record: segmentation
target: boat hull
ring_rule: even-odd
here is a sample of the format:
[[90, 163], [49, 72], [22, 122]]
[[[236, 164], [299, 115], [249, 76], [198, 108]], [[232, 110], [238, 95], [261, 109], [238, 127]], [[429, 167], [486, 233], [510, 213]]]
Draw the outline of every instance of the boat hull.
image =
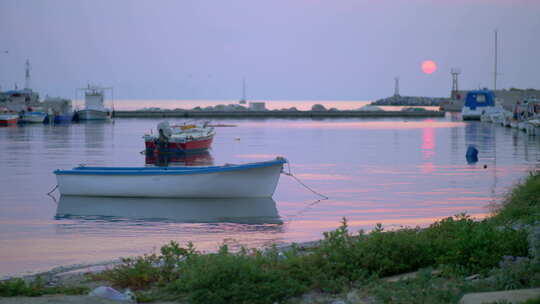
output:
[[69, 113], [65, 114], [58, 114], [54, 116], [54, 123], [68, 123], [72, 121], [73, 119], [73, 113]]
[[464, 120], [481, 120], [482, 115], [486, 113], [486, 108], [484, 107], [477, 107], [474, 109], [464, 106], [462, 109], [461, 113], [463, 121]]
[[213, 135], [197, 139], [175, 142], [167, 142], [166, 147], [160, 148], [159, 145], [153, 140], [145, 139], [145, 146], [148, 153], [154, 152], [165, 153], [163, 152], [176, 153], [198, 153], [203, 152], [207, 150], [211, 147], [213, 140]]
[[16, 114], [0, 114], [0, 126], [3, 126], [14, 125], [18, 122], [19, 118], [20, 117]]
[[81, 110], [77, 112], [77, 116], [78, 120], [107, 120], [111, 118], [111, 112], [105, 111], [94, 110], [88, 109], [84, 109], [86, 110]]
[[44, 123], [45, 119], [47, 118], [47, 114], [43, 112], [29, 112], [22, 114], [20, 119], [19, 122], [24, 123]]
[[272, 197], [278, 182], [284, 161], [280, 160], [242, 165], [234, 165], [214, 167], [190, 167], [126, 169], [88, 169], [82, 168], [64, 171], [55, 171], [59, 190], [62, 195], [97, 196], [122, 197], [165, 197], [188, 198], [236, 198], [259, 197]]

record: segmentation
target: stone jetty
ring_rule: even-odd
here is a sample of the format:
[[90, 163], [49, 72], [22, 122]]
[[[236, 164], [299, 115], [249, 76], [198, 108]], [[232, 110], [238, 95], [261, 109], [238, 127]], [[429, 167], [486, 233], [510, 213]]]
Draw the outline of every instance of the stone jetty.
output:
[[273, 111], [269, 110], [263, 111], [211, 111], [189, 110], [139, 110], [127, 111], [114, 111], [113, 117], [120, 118], [172, 118], [176, 117], [189, 118], [284, 118], [349, 118], [358, 117], [375, 118], [396, 117], [413, 118], [436, 117], [444, 117], [445, 112], [441, 111], [367, 111], [350, 110], [320, 111], [301, 111], [279, 110]]

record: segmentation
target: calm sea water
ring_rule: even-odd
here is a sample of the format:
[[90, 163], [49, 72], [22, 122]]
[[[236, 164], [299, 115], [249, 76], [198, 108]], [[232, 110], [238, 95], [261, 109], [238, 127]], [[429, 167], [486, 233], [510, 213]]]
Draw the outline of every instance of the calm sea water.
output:
[[[272, 119], [214, 120], [214, 123], [231, 124], [236, 127], [218, 127], [212, 151], [184, 159], [155, 160], [142, 154], [143, 146], [142, 135], [155, 127], [159, 119], [117, 119], [111, 123], [82, 123], [67, 125], [32, 125], [0, 128], [0, 275], [42, 270], [61, 265], [104, 260], [152, 252], [172, 239], [184, 244], [190, 240], [201, 250], [212, 251], [224, 242], [233, 246], [245, 245], [256, 247], [276, 243], [297, 242], [319, 239], [323, 232], [338, 227], [342, 218], [346, 217], [353, 231], [372, 228], [378, 222], [387, 227], [426, 225], [440, 218], [464, 212], [480, 218], [490, 214], [489, 204], [500, 200], [501, 196], [540, 162], [540, 139], [526, 136], [523, 132], [478, 122], [462, 122], [459, 117], [450, 115], [444, 118], [430, 119], [296, 119], [292, 120]], [[79, 164], [121, 166], [148, 166], [167, 161], [169, 165], [197, 165], [251, 162], [270, 159], [280, 155], [290, 160], [292, 172], [306, 184], [330, 198], [323, 200], [283, 174], [273, 199], [251, 200], [108, 199], [61, 197], [55, 191], [52, 198], [46, 194], [57, 184], [52, 171], [58, 168], [70, 168]], [[477, 145], [480, 161], [469, 165], [465, 158], [466, 147], [471, 144]], [[172, 124], [183, 120], [171, 119]]]

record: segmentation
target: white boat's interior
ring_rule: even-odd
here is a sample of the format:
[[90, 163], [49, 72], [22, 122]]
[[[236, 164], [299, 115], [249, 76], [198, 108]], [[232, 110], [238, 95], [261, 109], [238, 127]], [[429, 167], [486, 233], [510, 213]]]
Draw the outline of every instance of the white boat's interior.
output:
[[158, 124], [157, 129], [158, 130], [157, 134], [146, 134], [142, 137], [147, 141], [158, 139], [160, 131], [167, 137], [174, 142], [175, 141], [185, 141], [189, 139], [200, 139], [206, 137], [210, 137], [216, 134], [213, 127], [208, 126], [208, 121], [201, 124], [192, 124], [174, 125], [170, 126], [168, 122], [162, 122]]
[[181, 173], [181, 171], [187, 171], [187, 174], [194, 173], [208, 173], [222, 171], [233, 171], [245, 169], [271, 166], [276, 165], [282, 165], [288, 162], [284, 157], [277, 157], [276, 159], [267, 161], [242, 164], [226, 164], [219, 166], [189, 166], [167, 167], [111, 167], [83, 166], [74, 167], [72, 170], [57, 170], [53, 172], [56, 174], [73, 174], [77, 175], [84, 174], [112, 174], [116, 173], [121, 174], [155, 174], [165, 173], [169, 172], [174, 173], [174, 172]]

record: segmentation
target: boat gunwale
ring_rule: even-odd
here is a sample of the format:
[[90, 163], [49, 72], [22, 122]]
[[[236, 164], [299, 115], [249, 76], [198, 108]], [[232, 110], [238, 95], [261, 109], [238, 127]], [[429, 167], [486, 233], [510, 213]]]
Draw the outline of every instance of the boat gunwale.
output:
[[[196, 141], [212, 140], [215, 135], [215, 133], [210, 133], [210, 134], [198, 137], [187, 138], [192, 135], [185, 136], [181, 136], [173, 134], [170, 138], [168, 142], [171, 143], [184, 143]], [[152, 142], [159, 138], [157, 137], [159, 136], [145, 134], [143, 137], [146, 143]]]
[[70, 170], [60, 170], [58, 169], [53, 172], [56, 175], [136, 175], [176, 175], [199, 174], [215, 173], [235, 171], [258, 168], [268, 167], [276, 165], [282, 165], [286, 163], [286, 160], [282, 159], [276, 159], [276, 160], [261, 162], [233, 165], [198, 167], [157, 167], [153, 168], [145, 167], [76, 167]]

